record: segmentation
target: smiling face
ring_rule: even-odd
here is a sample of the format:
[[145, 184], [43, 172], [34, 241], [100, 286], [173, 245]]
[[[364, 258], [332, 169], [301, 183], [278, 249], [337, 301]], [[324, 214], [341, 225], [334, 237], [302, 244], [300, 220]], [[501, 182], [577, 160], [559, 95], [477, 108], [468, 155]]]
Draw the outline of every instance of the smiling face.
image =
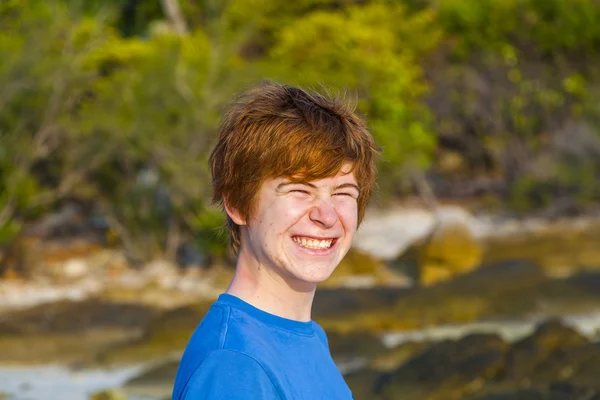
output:
[[291, 284], [306, 284], [313, 285], [327, 279], [348, 251], [357, 228], [358, 212], [357, 202], [359, 191], [355, 177], [350, 171], [351, 165], [347, 162], [336, 176], [308, 182], [300, 182], [283, 177], [265, 180], [257, 194], [255, 210], [247, 224], [237, 216], [232, 216], [242, 228], [242, 243], [238, 263], [244, 263], [277, 279], [282, 279]]

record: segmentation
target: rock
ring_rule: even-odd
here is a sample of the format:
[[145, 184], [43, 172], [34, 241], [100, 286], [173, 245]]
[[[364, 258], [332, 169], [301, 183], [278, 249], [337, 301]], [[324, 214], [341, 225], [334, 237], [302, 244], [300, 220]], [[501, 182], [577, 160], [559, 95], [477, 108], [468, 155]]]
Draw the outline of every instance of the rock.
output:
[[[511, 390], [499, 393], [480, 395], [472, 397], [468, 397], [463, 400], [559, 400], [559, 399], [550, 398], [545, 394], [540, 391], [532, 389], [518, 389], [514, 390]], [[567, 398], [562, 398], [561, 396], [560, 400], [568, 400]]]
[[431, 346], [395, 370], [366, 381], [357, 380], [361, 391], [371, 387], [372, 392], [364, 397], [385, 400], [399, 399], [406, 400], [418, 399], [437, 400], [521, 400], [600, 400], [600, 381], [597, 376], [600, 365], [600, 343], [591, 343], [583, 336], [558, 320], [552, 319], [539, 324], [534, 333], [522, 340], [510, 345], [495, 335], [483, 334], [471, 335], [457, 341], [444, 341]]
[[376, 393], [381, 380], [385, 376], [382, 372], [376, 369], [366, 368], [344, 375], [344, 378], [350, 389], [355, 399], [374, 399], [374, 393]]
[[123, 328], [138, 329], [146, 325], [156, 312], [145, 305], [120, 304], [91, 299], [78, 302], [64, 301], [40, 305], [29, 309], [8, 313], [0, 322], [0, 336], [14, 335], [16, 336], [35, 335], [81, 334], [87, 331], [91, 331], [115, 328]]
[[427, 239], [418, 247], [419, 274], [419, 280], [421, 284], [428, 286], [439, 282], [448, 280], [455, 276], [471, 271], [478, 267], [482, 260], [483, 250], [471, 232], [468, 226], [460, 222], [454, 221], [446, 221], [441, 219]]
[[469, 396], [463, 400], [600, 400], [600, 392], [594, 388], [579, 386], [569, 382], [559, 381], [546, 386], [537, 388], [505, 390], [495, 393], [484, 394], [473, 396]]
[[119, 390], [113, 389], [103, 390], [93, 393], [89, 398], [89, 400], [127, 400], [126, 394]]
[[383, 263], [375, 257], [356, 249], [350, 249], [332, 274], [328, 281], [336, 281], [343, 280], [345, 277], [357, 275], [373, 275], [382, 267]]
[[65, 262], [64, 264], [62, 273], [65, 278], [74, 279], [82, 277], [86, 275], [89, 271], [89, 267], [86, 261], [82, 259], [76, 259], [71, 259]]
[[212, 303], [212, 301], [208, 301], [167, 311], [154, 318], [146, 327], [143, 334], [137, 339], [105, 347], [100, 355], [99, 362], [109, 365], [153, 360], [167, 357], [184, 349], [192, 334]]
[[125, 392], [133, 396], [159, 398], [170, 398], [179, 364], [179, 360], [172, 360], [156, 365], [140, 375], [128, 381], [124, 386]]
[[397, 301], [408, 289], [388, 287], [375, 287], [354, 289], [344, 288], [327, 288], [316, 290], [313, 306], [313, 318], [329, 333], [335, 332], [346, 333], [354, 331], [368, 331], [379, 333], [383, 330], [390, 329], [389, 322], [395, 323], [396, 319], [390, 310]]
[[548, 280], [535, 264], [516, 261], [509, 261], [479, 268], [469, 273], [457, 276], [452, 280], [429, 287], [420, 287], [399, 293], [388, 315], [405, 324], [412, 322], [412, 329], [430, 325], [450, 324], [473, 321], [485, 318], [517, 318], [534, 312], [538, 306], [536, 295], [537, 289], [547, 284]]
[[321, 287], [334, 287], [338, 286], [357, 287], [368, 287], [378, 285], [408, 286], [409, 282], [406, 278], [394, 272], [387, 267], [383, 261], [360, 250], [353, 248], [348, 253], [333, 272], [329, 279], [322, 284]]
[[37, 363], [80, 363], [94, 358], [97, 353], [103, 354], [107, 345], [131, 340], [139, 336], [154, 314], [154, 310], [144, 306], [110, 303], [92, 300], [76, 302], [65, 301], [37, 306], [30, 309], [10, 312], [4, 315], [0, 322], [0, 362]]
[[488, 334], [473, 334], [456, 341], [445, 341], [435, 344], [394, 371], [382, 378], [379, 394], [383, 400], [401, 398], [405, 400], [454, 398], [456, 394], [462, 395], [473, 382], [479, 382], [496, 377], [500, 372], [504, 364], [504, 355], [508, 346], [499, 336]]
[[371, 363], [371, 366], [382, 371], [391, 371], [396, 369], [402, 365], [408, 360], [412, 358], [417, 354], [429, 347], [432, 343], [424, 341], [407, 341], [385, 352], [381, 352]]
[[[567, 310], [573, 313], [597, 312], [600, 301], [600, 273], [589, 272], [564, 279], [551, 279], [537, 264], [527, 261], [507, 260], [484, 265], [468, 273], [456, 276], [452, 280], [428, 287], [399, 288], [381, 287], [355, 289], [339, 288], [326, 288], [317, 290], [313, 310], [313, 317], [328, 331], [348, 332], [355, 330], [369, 331], [384, 334], [393, 331], [413, 330], [437, 325], [466, 323], [481, 320], [503, 320], [526, 319], [534, 315], [559, 315]], [[593, 331], [591, 326], [585, 333], [592, 336]]]
[[388, 262], [387, 264], [390, 269], [408, 277], [413, 282], [419, 282], [420, 277], [419, 254], [419, 244], [408, 246], [404, 252], [394, 259]]
[[506, 366], [503, 379], [513, 380], [532, 379], [545, 381], [560, 378], [565, 369], [571, 364], [565, 352], [570, 348], [583, 346], [590, 343], [587, 339], [573, 329], [564, 324], [559, 320], [553, 319], [541, 323], [532, 335], [514, 344], [508, 352]]
[[549, 276], [558, 277], [565, 277], [581, 271], [598, 271], [600, 267], [600, 247], [598, 243], [600, 236], [600, 227], [597, 222], [579, 225], [576, 220], [569, 223], [563, 222], [549, 223], [543, 228], [524, 230], [523, 228], [509, 236], [485, 239], [486, 259], [490, 261], [496, 261], [510, 258], [528, 260], [534, 262], [544, 269]]
[[431, 212], [420, 208], [401, 208], [391, 212], [387, 210], [383, 211], [370, 210], [361, 224], [355, 236], [353, 247], [382, 259], [388, 260], [392, 260], [405, 250], [411, 244], [427, 235], [434, 223], [434, 217]]
[[548, 390], [552, 398], [586, 399], [596, 400], [600, 400], [600, 391], [597, 385], [595, 389], [590, 387], [585, 387], [569, 382], [563, 381], [559, 381], [550, 384]]
[[374, 288], [362, 288], [358, 289], [338, 288], [325, 288], [316, 290], [313, 306], [313, 318], [320, 320], [327, 317], [347, 314], [350, 318], [358, 312], [365, 312], [388, 309], [394, 305], [399, 298], [410, 290], [386, 287], [376, 287]]
[[598, 378], [598, 372], [600, 369], [600, 342], [569, 349], [566, 356], [568, 360], [570, 360], [569, 370], [560, 372], [570, 372], [568, 377], [563, 376], [561, 379], [567, 379], [573, 383], [587, 387], [591, 387], [600, 392], [600, 381]]
[[345, 334], [334, 332], [328, 332], [327, 335], [331, 353], [336, 363], [340, 363], [359, 358], [369, 360], [382, 353], [386, 350], [379, 337], [368, 332], [363, 332], [358, 331]]
[[152, 261], [143, 267], [143, 274], [146, 278], [154, 281], [160, 284], [167, 284], [176, 279], [179, 275], [179, 271], [177, 265], [168, 261], [159, 259]]

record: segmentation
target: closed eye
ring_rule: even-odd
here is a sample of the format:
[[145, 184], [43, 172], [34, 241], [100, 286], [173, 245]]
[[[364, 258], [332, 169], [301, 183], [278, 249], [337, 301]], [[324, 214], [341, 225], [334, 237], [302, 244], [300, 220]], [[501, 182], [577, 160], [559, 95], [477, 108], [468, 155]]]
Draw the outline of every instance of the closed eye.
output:
[[297, 189], [295, 189], [290, 191], [290, 192], [294, 193], [293, 192], [305, 194], [309, 194], [309, 192], [305, 190]]
[[358, 196], [356, 194], [343, 192], [338, 192], [340, 193], [336, 193], [333, 195], [340, 196], [347, 196], [356, 199]]

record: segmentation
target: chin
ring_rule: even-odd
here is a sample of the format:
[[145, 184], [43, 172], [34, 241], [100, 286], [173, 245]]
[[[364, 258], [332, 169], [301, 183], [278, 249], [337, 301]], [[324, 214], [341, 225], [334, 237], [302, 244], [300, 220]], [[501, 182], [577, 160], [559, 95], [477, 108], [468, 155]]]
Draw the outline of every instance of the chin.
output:
[[323, 282], [330, 278], [333, 272], [333, 270], [329, 270], [331, 271], [325, 271], [313, 274], [298, 276], [299, 279], [305, 282], [309, 283], [318, 284]]

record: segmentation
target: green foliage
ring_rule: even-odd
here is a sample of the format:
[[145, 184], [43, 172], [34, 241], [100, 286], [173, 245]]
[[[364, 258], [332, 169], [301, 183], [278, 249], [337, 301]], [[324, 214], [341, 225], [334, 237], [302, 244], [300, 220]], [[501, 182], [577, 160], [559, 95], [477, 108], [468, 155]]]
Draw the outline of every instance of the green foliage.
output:
[[194, 241], [203, 252], [221, 256], [226, 253], [225, 234], [218, 234], [224, 215], [209, 207], [210, 191], [207, 161], [223, 107], [235, 92], [264, 78], [320, 89], [320, 85], [356, 98], [359, 112], [364, 115], [384, 155], [378, 184], [384, 197], [406, 190], [402, 184], [407, 175], [437, 171], [436, 149], [459, 153], [463, 162], [460, 179], [479, 177], [500, 181], [509, 206], [523, 210], [550, 207], [556, 197], [567, 197], [580, 204], [599, 200], [596, 178], [600, 172], [600, 73], [596, 67], [600, 62], [600, 7], [597, 0], [298, 0], [178, 1], [190, 32], [176, 36], [160, 2], [4, 0], [0, 4], [0, 245], [17, 235], [21, 227], [58, 207], [67, 196], [80, 199], [105, 217], [134, 260], [141, 262], [153, 257], [172, 257], [177, 244]]
[[422, 101], [422, 96], [428, 89], [417, 59], [437, 44], [441, 32], [431, 25], [434, 15], [430, 10], [409, 16], [401, 5], [388, 6], [375, 2], [364, 6], [351, 6], [335, 11], [315, 11], [285, 26], [278, 34], [267, 60], [269, 74], [305, 86], [324, 84], [328, 87], [351, 91], [358, 94], [359, 111], [367, 116], [377, 142], [383, 146], [385, 162], [382, 169], [382, 183], [392, 184], [404, 164], [415, 164], [422, 168], [427, 166], [435, 141], [435, 136], [429, 124], [429, 114]]
[[[4, 29], [0, 31], [0, 53], [3, 59], [0, 69], [0, 176], [0, 188], [3, 194], [0, 212], [0, 226], [21, 226], [20, 220], [37, 216], [40, 210], [49, 208], [72, 183], [67, 182], [67, 172], [63, 168], [62, 159], [65, 155], [63, 146], [66, 138], [61, 124], [75, 103], [74, 90], [87, 86], [94, 76], [81, 68], [81, 63], [93, 43], [102, 40], [103, 26], [88, 19], [78, 19], [77, 10], [71, 10], [59, 3], [29, 2], [26, 6], [12, 1], [3, 3], [0, 7], [0, 24]], [[80, 34], [84, 29], [87, 33], [85, 37]]]
[[223, 212], [214, 208], [202, 207], [193, 217], [186, 219], [191, 228], [195, 232], [194, 239], [196, 246], [207, 254], [214, 255], [222, 257], [225, 256], [228, 248], [228, 239], [226, 230], [224, 228], [225, 220], [225, 216]]
[[[573, 195], [583, 183], [573, 175], [566, 179], [548, 176], [552, 168], [565, 171], [575, 168], [584, 176], [595, 173], [600, 166], [596, 161], [588, 162], [583, 154], [575, 154], [563, 144], [568, 141], [569, 130], [581, 124], [582, 118], [590, 121], [592, 113], [582, 116], [599, 97], [588, 91], [600, 77], [595, 69], [589, 67], [598, 63], [600, 56], [597, 51], [600, 40], [600, 8], [595, 0], [579, 0], [571, 2], [556, 0], [441, 0], [432, 2], [438, 10], [438, 23], [444, 28], [446, 43], [450, 44], [448, 57], [429, 74], [436, 84], [429, 100], [435, 110], [437, 133], [466, 151], [470, 168], [479, 174], [483, 168], [489, 175], [502, 176], [512, 205], [531, 210], [551, 206], [554, 198]], [[553, 159], [553, 167], [537, 167], [541, 159]], [[589, 151], [598, 147], [591, 144]], [[584, 138], [575, 138], [574, 143]]]
[[556, 55], [564, 50], [575, 51], [594, 52], [600, 40], [600, 28], [598, 24], [600, 17], [600, 8], [595, 0], [576, 0], [567, 2], [560, 0], [440, 0], [435, 2], [440, 14], [440, 22], [447, 32], [458, 39], [460, 54], [467, 55], [478, 48], [500, 50], [507, 42], [520, 46], [526, 45], [530, 51], [550, 55]]
[[103, 158], [95, 179], [88, 182], [93, 186], [93, 192], [105, 199], [104, 207], [121, 225], [121, 236], [130, 236], [129, 245], [132, 254], [141, 261], [158, 256], [168, 250], [170, 237], [181, 228], [182, 222], [178, 220], [178, 214], [182, 214], [193, 204], [210, 198], [207, 156], [210, 150], [210, 136], [219, 118], [213, 107], [218, 95], [210, 91], [209, 73], [211, 53], [211, 45], [202, 30], [183, 37], [165, 32], [144, 40], [138, 38], [122, 39], [115, 37], [91, 55], [88, 62], [106, 72], [91, 89], [94, 94], [81, 103], [71, 128], [78, 141], [87, 140], [96, 142], [96, 155]]

